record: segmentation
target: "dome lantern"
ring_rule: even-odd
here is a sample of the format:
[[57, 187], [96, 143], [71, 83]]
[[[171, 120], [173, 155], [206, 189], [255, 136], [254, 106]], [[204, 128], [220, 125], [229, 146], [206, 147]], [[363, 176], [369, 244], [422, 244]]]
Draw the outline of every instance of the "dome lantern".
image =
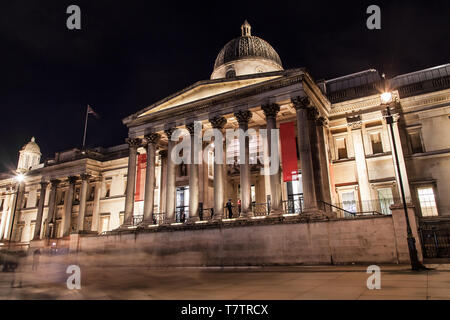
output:
[[251, 27], [246, 19], [241, 26], [241, 36], [229, 41], [222, 49], [215, 60], [214, 69], [210, 79], [231, 78], [243, 75], [283, 70], [281, 60], [278, 54], [270, 44], [264, 40], [256, 36], [251, 36]]

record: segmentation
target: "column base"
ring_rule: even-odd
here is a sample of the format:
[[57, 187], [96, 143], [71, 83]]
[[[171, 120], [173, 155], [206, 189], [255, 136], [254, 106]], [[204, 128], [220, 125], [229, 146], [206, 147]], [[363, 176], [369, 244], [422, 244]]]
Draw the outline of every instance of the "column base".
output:
[[194, 222], [200, 221], [199, 217], [197, 216], [192, 216], [194, 217], [189, 217], [186, 222], [186, 223], [191, 224], [196, 223]]

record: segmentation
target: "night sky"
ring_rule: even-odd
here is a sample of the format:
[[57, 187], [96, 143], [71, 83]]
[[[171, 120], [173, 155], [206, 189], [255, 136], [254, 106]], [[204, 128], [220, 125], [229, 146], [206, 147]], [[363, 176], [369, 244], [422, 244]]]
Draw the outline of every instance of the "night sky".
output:
[[[240, 35], [240, 26], [245, 19], [252, 25], [252, 34], [267, 40], [280, 55], [284, 68], [306, 67], [315, 79], [328, 79], [375, 67], [389, 77], [450, 62], [450, 1], [329, 1], [271, 1], [263, 2], [225, 1], [198, 3], [187, 1], [144, 1], [18, 0], [10, 1], [2, 0], [0, 4], [1, 77], [0, 82], [1, 121], [0, 126], [0, 172], [16, 167], [19, 149], [34, 135], [41, 148], [43, 159], [53, 156], [55, 152], [81, 146], [87, 103], [101, 116], [100, 120], [90, 117], [87, 140], [87, 147], [121, 145], [128, 134], [122, 122], [123, 118], [197, 81], [209, 79], [217, 55], [226, 42]], [[381, 6], [382, 30], [373, 31], [366, 29], [366, 9], [371, 3]], [[82, 30], [67, 30], [66, 25], [66, 8], [72, 4], [80, 5]]]

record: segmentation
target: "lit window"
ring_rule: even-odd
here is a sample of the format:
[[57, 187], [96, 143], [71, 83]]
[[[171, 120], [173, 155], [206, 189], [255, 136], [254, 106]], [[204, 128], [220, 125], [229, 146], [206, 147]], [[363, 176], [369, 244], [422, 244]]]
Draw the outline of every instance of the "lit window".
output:
[[381, 139], [381, 134], [378, 132], [374, 133], [372, 133], [370, 134], [370, 138], [372, 149], [372, 154], [374, 154], [383, 153], [383, 149]]
[[348, 156], [346, 144], [346, 139], [344, 138], [336, 138], [336, 144], [338, 159], [344, 159], [348, 158]]
[[342, 203], [342, 208], [345, 210], [353, 213], [357, 211], [356, 204], [355, 194], [354, 191], [347, 191], [341, 193]]
[[106, 215], [101, 217], [100, 226], [100, 233], [104, 232], [109, 231], [109, 227], [110, 217], [109, 215]]
[[252, 202], [256, 202], [256, 192], [255, 185], [251, 185], [251, 200]]
[[422, 187], [424, 188], [419, 188], [417, 189], [420, 206], [422, 214], [422, 216], [426, 217], [429, 216], [437, 216], [438, 214], [437, 209], [434, 192], [432, 187]]
[[409, 134], [411, 149], [412, 153], [422, 153], [424, 152], [421, 140], [420, 133], [418, 132], [411, 132]]
[[378, 199], [381, 213], [386, 214], [391, 214], [390, 207], [394, 202], [393, 198], [392, 189], [390, 188], [378, 188], [377, 191], [378, 195]]

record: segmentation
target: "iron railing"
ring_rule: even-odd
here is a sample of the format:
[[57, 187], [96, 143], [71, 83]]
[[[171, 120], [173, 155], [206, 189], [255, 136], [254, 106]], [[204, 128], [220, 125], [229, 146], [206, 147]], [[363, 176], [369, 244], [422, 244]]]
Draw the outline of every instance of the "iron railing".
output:
[[207, 221], [212, 219], [214, 215], [214, 209], [212, 208], [201, 208], [203, 209], [199, 209], [199, 220], [202, 221]]
[[268, 207], [269, 209], [268, 203], [260, 203], [252, 202], [252, 211], [254, 216], [264, 216], [269, 214]]
[[159, 225], [164, 223], [166, 215], [165, 213], [154, 213], [153, 216], [153, 220], [154, 224], [158, 224]]
[[425, 258], [450, 258], [450, 222], [445, 221], [427, 222], [422, 221], [419, 229], [422, 245], [423, 250], [423, 254]]

